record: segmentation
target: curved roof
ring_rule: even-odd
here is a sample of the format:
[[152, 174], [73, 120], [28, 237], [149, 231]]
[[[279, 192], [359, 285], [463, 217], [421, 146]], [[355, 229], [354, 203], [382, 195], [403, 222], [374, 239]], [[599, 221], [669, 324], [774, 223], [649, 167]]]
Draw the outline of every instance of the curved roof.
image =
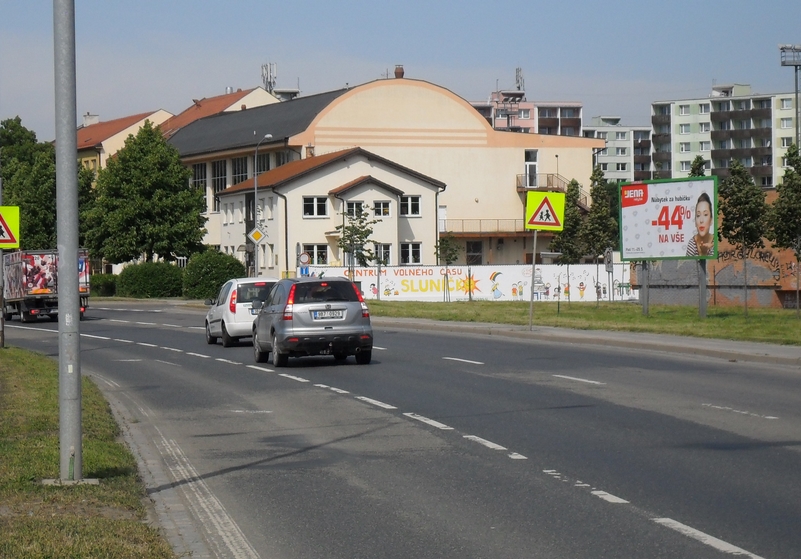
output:
[[265, 133], [271, 134], [273, 139], [265, 143], [284, 142], [284, 139], [300, 133], [307, 129], [316, 116], [335, 99], [348, 91], [348, 88], [333, 91], [235, 112], [222, 113], [197, 120], [182, 128], [169, 139], [169, 143], [174, 146], [182, 157], [218, 152], [226, 150], [256, 146]]

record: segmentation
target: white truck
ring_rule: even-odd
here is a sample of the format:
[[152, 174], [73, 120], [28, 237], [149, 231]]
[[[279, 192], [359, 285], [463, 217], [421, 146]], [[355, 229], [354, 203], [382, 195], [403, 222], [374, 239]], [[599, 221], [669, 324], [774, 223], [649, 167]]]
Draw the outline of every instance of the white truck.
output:
[[[58, 250], [21, 251], [7, 252], [3, 254], [4, 276], [4, 305], [3, 310], [5, 320], [11, 320], [13, 315], [19, 315], [21, 322], [32, 322], [40, 316], [47, 316], [57, 321], [58, 309]], [[80, 306], [80, 316], [83, 317], [90, 293], [90, 268], [88, 254], [80, 250], [78, 266]]]

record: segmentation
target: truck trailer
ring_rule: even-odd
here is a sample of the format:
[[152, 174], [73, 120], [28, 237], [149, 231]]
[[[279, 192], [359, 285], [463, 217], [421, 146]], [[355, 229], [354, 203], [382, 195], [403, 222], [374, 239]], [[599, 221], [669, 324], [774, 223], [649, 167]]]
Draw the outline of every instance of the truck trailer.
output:
[[[53, 250], [5, 252], [3, 256], [4, 268], [4, 305], [3, 310], [5, 320], [11, 320], [14, 315], [18, 315], [23, 323], [36, 320], [41, 316], [46, 316], [56, 321], [58, 314], [58, 250]], [[90, 266], [87, 251], [79, 251], [78, 262], [80, 309], [80, 317], [83, 318], [90, 294]]]

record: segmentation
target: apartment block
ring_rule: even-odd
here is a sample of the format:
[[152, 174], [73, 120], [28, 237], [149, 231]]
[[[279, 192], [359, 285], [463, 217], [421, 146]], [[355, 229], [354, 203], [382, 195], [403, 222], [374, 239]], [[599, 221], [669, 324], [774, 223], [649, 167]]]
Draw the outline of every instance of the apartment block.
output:
[[652, 140], [652, 178], [679, 178], [688, 176], [693, 160], [699, 155], [703, 157], [710, 174], [723, 178], [728, 176], [732, 160], [740, 161], [751, 173], [756, 184], [771, 189], [781, 180], [786, 164], [786, 150], [796, 139], [794, 93], [766, 94], [754, 94], [748, 84], [714, 86], [709, 97], [704, 98], [653, 102], [651, 110]]
[[617, 182], [637, 180], [647, 180], [651, 178], [651, 126], [625, 126], [620, 124], [621, 118], [617, 116], [597, 116], [592, 118], [590, 126], [584, 126], [583, 137], [601, 139], [606, 142], [606, 147], [594, 154], [594, 165], [600, 165], [606, 179], [613, 182]]

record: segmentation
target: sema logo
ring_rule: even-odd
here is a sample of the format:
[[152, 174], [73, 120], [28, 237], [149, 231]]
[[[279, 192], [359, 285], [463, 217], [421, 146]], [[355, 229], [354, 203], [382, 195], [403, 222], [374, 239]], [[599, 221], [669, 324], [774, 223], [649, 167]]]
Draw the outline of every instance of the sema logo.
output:
[[648, 188], [646, 184], [634, 184], [630, 185], [622, 186], [621, 193], [622, 208], [646, 204], [648, 193]]

